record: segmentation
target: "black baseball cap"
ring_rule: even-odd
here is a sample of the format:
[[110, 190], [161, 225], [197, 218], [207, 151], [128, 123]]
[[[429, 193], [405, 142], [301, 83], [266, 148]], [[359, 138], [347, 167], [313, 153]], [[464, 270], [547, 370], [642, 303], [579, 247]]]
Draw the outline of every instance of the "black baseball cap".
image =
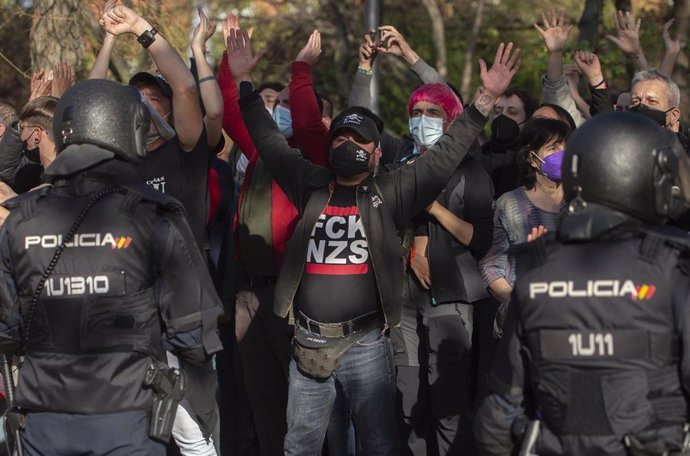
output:
[[337, 132], [344, 129], [349, 129], [354, 131], [360, 136], [368, 142], [373, 142], [377, 144], [380, 142], [380, 136], [376, 124], [371, 118], [359, 113], [349, 113], [336, 118], [331, 126], [329, 139], [332, 141], [336, 136]]
[[160, 88], [164, 96], [172, 100], [172, 90], [170, 86], [162, 75], [158, 73], [154, 74], [146, 72], [139, 72], [130, 79], [128, 84], [132, 86], [138, 87], [154, 85]]

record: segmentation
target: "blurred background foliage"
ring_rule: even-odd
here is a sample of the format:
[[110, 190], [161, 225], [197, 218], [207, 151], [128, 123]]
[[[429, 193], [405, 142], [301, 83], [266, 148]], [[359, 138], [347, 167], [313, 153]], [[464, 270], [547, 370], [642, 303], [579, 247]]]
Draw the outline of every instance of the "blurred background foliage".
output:
[[[528, 89], [539, 98], [541, 94], [541, 76], [545, 73], [547, 56], [539, 34], [532, 28], [543, 10], [564, 10], [570, 23], [577, 24], [570, 37], [568, 56], [578, 49], [592, 49], [599, 54], [605, 74], [613, 88], [627, 88], [634, 70], [631, 62], [604, 36], [615, 31], [613, 16], [616, 9], [630, 9], [642, 19], [641, 41], [651, 66], [659, 65], [664, 51], [660, 28], [670, 17], [677, 17], [671, 33], [685, 41], [674, 75], [683, 95], [682, 108], [687, 126], [690, 112], [688, 102], [689, 74], [687, 37], [690, 24], [690, 0], [382, 0], [381, 23], [395, 26], [422, 58], [445, 74], [449, 83], [462, 90], [467, 103], [479, 83], [478, 57], [490, 61], [499, 41], [513, 41], [522, 48], [522, 66], [513, 83]], [[289, 82], [290, 64], [314, 28], [321, 30], [323, 53], [314, 68], [314, 78], [318, 91], [333, 100], [337, 111], [346, 106], [349, 89], [357, 67], [358, 46], [364, 31], [364, 0], [283, 0], [261, 1], [237, 0], [133, 0], [125, 2], [154, 23], [165, 37], [187, 58], [190, 34], [196, 19], [195, 7], [202, 6], [219, 21], [232, 11], [240, 14], [243, 26], [254, 28], [254, 48], [267, 50], [255, 73], [255, 80]], [[76, 66], [80, 77], [86, 77], [102, 42], [103, 33], [97, 22], [104, 0], [0, 0], [0, 97], [11, 99], [19, 108], [28, 98], [30, 73], [63, 60]], [[403, 134], [407, 128], [406, 106], [409, 95], [419, 83], [403, 61], [383, 54], [379, 59], [380, 88], [379, 111], [391, 131]], [[118, 38], [111, 66], [111, 78], [124, 82], [137, 71], [153, 69], [147, 54], [131, 35]], [[209, 46], [209, 59], [219, 63], [223, 50], [221, 25]], [[463, 78], [466, 62], [470, 63], [468, 77]], [[476, 34], [471, 33], [478, 20], [481, 25]]]

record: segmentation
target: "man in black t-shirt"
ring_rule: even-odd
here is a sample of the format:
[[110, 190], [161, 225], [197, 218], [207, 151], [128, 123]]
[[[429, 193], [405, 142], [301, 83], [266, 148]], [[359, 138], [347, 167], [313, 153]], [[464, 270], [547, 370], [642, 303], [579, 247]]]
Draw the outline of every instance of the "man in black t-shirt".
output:
[[206, 140], [206, 135], [203, 131], [193, 149], [187, 152], [183, 150], [180, 140], [176, 137], [164, 142], [155, 148], [147, 151], [147, 155], [138, 169], [144, 178], [147, 185], [180, 201], [185, 208], [188, 220], [198, 246], [203, 254], [206, 249], [205, 233], [207, 214], [207, 180], [209, 164], [209, 154], [210, 150]]
[[[152, 115], [151, 129], [148, 134], [146, 147], [147, 155], [139, 170], [148, 185], [179, 200], [186, 210], [188, 221], [200, 250], [204, 250], [206, 214], [206, 189], [209, 153], [195, 78], [179, 55], [151, 24], [125, 5], [118, 5], [103, 14], [100, 22], [106, 31], [116, 36], [129, 33], [137, 36], [137, 41], [148, 51], [159, 71], [159, 75], [138, 72], [129, 83], [139, 89], [142, 98], [149, 107]], [[210, 435], [217, 430], [218, 419], [215, 402], [216, 375], [210, 361], [201, 375], [187, 370], [188, 387], [176, 417], [173, 435], [183, 455], [215, 455], [214, 441]], [[171, 365], [177, 364], [177, 359], [172, 359]]]
[[[356, 186], [343, 186], [335, 183], [330, 201], [315, 224], [309, 242], [304, 273], [296, 298], [300, 305], [300, 311], [319, 322], [339, 322], [351, 320], [378, 311], [378, 296], [374, 274], [370, 262], [367, 242], [356, 201]], [[322, 305], [326, 301], [330, 302], [328, 306]]]
[[334, 119], [330, 132], [330, 170], [307, 162], [289, 146], [268, 113], [251, 83], [251, 70], [256, 63], [246, 30], [231, 30], [228, 39], [228, 63], [236, 81], [240, 82], [240, 106], [247, 129], [269, 172], [298, 210], [300, 218], [286, 249], [283, 264], [276, 288], [274, 311], [285, 318], [293, 304], [296, 322], [293, 358], [289, 366], [288, 429], [284, 445], [285, 455], [319, 455], [338, 388], [347, 395], [357, 435], [358, 451], [369, 456], [398, 454], [397, 426], [394, 417], [394, 369], [390, 342], [384, 334], [387, 328], [400, 323], [402, 282], [400, 235], [412, 217], [433, 201], [482, 129], [489, 111], [517, 71], [519, 51], [511, 55], [512, 44], [500, 46], [491, 69], [482, 61], [483, 94], [447, 131], [432, 150], [412, 164], [381, 175], [374, 175], [381, 154], [379, 133], [372, 119], [352, 110], [347, 110]]

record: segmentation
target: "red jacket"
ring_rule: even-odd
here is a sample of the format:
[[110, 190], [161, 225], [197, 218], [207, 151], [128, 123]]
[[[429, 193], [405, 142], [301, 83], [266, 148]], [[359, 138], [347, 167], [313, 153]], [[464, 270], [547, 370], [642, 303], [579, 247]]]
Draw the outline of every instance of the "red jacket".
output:
[[[290, 140], [290, 145], [300, 149], [304, 157], [316, 164], [328, 166], [329, 143], [328, 138], [328, 130], [321, 121], [321, 115], [311, 81], [310, 66], [303, 62], [295, 62], [292, 67], [293, 79], [290, 85], [290, 102], [293, 121], [293, 136]], [[254, 176], [259, 156], [243, 121], [238, 103], [239, 93], [227, 62], [227, 53], [224, 53], [219, 69], [218, 81], [224, 100], [224, 113], [223, 126], [226, 132], [249, 161], [240, 191], [235, 221], [235, 230], [238, 245], [244, 236], [251, 238], [253, 233], [243, 231], [240, 220], [255, 216], [244, 210], [250, 198], [260, 199], [261, 195], [253, 195], [250, 190], [253, 176], [259, 179], [267, 176]], [[270, 182], [270, 227], [271, 237], [270, 241], [274, 259], [274, 265], [258, 265], [241, 252], [245, 249], [240, 245], [238, 249], [240, 260], [248, 273], [259, 274], [277, 273], [281, 265], [285, 245], [290, 238], [298, 219], [298, 212], [274, 180]], [[261, 172], [268, 174], [264, 167], [260, 167]]]

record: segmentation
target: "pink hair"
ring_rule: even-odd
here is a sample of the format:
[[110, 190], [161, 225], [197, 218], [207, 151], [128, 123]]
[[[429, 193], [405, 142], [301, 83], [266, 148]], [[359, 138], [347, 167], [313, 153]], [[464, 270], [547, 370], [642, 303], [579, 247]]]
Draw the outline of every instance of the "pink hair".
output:
[[429, 102], [441, 106], [448, 117], [448, 122], [453, 122], [463, 111], [462, 105], [456, 94], [444, 83], [432, 83], [423, 85], [415, 90], [410, 97], [408, 104], [408, 115], [411, 115], [415, 104], [421, 101]]

